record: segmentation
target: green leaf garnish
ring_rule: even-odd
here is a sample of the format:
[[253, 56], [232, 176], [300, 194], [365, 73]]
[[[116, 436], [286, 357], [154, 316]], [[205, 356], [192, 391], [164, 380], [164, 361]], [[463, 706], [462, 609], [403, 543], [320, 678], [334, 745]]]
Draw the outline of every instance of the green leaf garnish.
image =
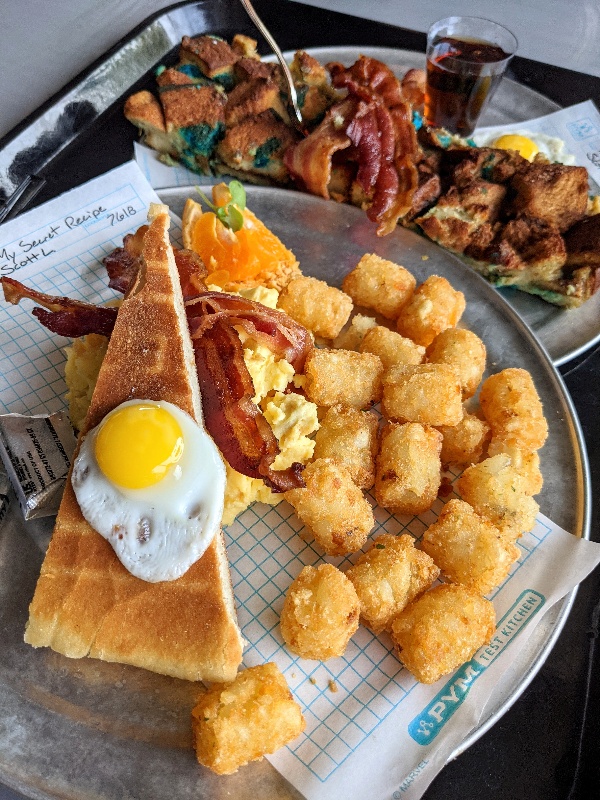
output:
[[246, 206], [246, 193], [242, 183], [236, 180], [232, 180], [227, 187], [231, 196], [231, 200], [223, 206], [216, 207], [198, 185], [194, 187], [205, 203], [216, 215], [223, 224], [234, 232], [236, 232], [242, 229], [244, 222], [243, 210]]
[[246, 193], [242, 183], [236, 180], [232, 180], [229, 184], [228, 187], [232, 197], [232, 203], [239, 208], [237, 209], [243, 210], [246, 206]]

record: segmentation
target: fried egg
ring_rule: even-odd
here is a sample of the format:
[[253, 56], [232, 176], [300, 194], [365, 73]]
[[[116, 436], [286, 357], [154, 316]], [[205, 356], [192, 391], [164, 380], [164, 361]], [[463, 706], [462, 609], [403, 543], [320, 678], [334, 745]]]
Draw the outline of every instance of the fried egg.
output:
[[475, 132], [472, 138], [478, 147], [490, 147], [515, 151], [531, 162], [539, 152], [552, 162], [570, 165], [575, 164], [575, 157], [566, 152], [566, 144], [562, 139], [539, 132], [535, 132], [519, 129], [512, 131], [489, 131]]
[[108, 414], [100, 424], [84, 437], [73, 468], [72, 485], [83, 515], [89, 524], [109, 542], [121, 562], [132, 575], [149, 582], [173, 580], [181, 576], [206, 550], [220, 526], [223, 509], [225, 482], [225, 466], [211, 436], [186, 413], [173, 404], [161, 401], [132, 400], [122, 404]]

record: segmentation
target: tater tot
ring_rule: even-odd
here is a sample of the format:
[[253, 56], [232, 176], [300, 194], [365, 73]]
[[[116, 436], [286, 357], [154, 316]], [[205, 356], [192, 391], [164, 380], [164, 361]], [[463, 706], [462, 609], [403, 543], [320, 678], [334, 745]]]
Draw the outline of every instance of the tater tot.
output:
[[369, 352], [379, 356], [386, 370], [397, 364], [420, 364], [423, 360], [425, 353], [425, 348], [416, 344], [411, 340], [383, 326], [377, 326], [369, 329], [365, 334], [358, 348], [360, 352]]
[[304, 658], [324, 661], [330, 658], [342, 656], [350, 639], [359, 627], [360, 603], [354, 586], [345, 574], [331, 564], [321, 564], [317, 568], [306, 565], [290, 586], [286, 595], [280, 619], [281, 634], [289, 649], [296, 654]]
[[424, 534], [421, 540], [421, 547], [441, 569], [444, 576], [450, 582], [460, 584], [483, 596], [501, 584], [508, 574], [511, 566], [520, 557], [520, 550], [515, 544], [504, 539], [496, 528], [478, 515], [468, 503], [452, 499], [445, 505], [438, 519]]
[[506, 454], [498, 454], [468, 468], [462, 474], [456, 484], [461, 497], [474, 508], [476, 512], [496, 526], [505, 537], [514, 541], [523, 533], [530, 531], [534, 525], [539, 508], [538, 504], [526, 493], [527, 481], [512, 464], [510, 457]]
[[432, 684], [467, 661], [484, 645], [490, 641], [495, 631], [495, 613], [493, 603], [460, 585], [444, 584], [435, 587], [411, 603], [393, 620], [391, 632], [400, 660], [421, 683]]
[[384, 372], [382, 394], [382, 412], [387, 419], [400, 422], [417, 422], [428, 425], [437, 426], [446, 425], [450, 426], [458, 424], [463, 418], [463, 408], [461, 400], [461, 388], [457, 377], [452, 368], [444, 364], [422, 364], [418, 365], [397, 365]]
[[463, 401], [474, 395], [481, 381], [486, 365], [486, 348], [481, 339], [470, 330], [455, 328], [449, 328], [437, 335], [427, 349], [426, 354], [427, 361], [431, 363], [444, 363], [453, 368], [461, 384]]
[[321, 422], [315, 440], [314, 458], [329, 458], [345, 466], [348, 470], [355, 484], [362, 489], [370, 489], [374, 483], [375, 473], [374, 459], [378, 448], [378, 418], [373, 412], [364, 412], [354, 408], [339, 405], [330, 407]]
[[302, 276], [291, 281], [280, 295], [277, 306], [291, 317], [316, 335], [328, 339], [334, 339], [345, 325], [352, 311], [353, 306], [351, 298], [340, 290], [329, 285], [325, 282], [312, 277]]
[[416, 284], [414, 276], [403, 267], [373, 254], [365, 254], [354, 269], [345, 277], [342, 286], [344, 292], [350, 296], [355, 304], [375, 311], [385, 317], [392, 320], [397, 318], [401, 310], [413, 294]]
[[308, 399], [320, 406], [329, 406], [340, 404], [360, 409], [367, 408], [380, 400], [383, 365], [378, 357], [372, 354], [343, 350], [321, 349], [317, 348], [312, 351], [305, 364], [305, 392]]
[[388, 422], [382, 430], [380, 449], [376, 462], [375, 496], [379, 505], [395, 513], [415, 515], [428, 510], [436, 499], [441, 480], [441, 464], [440, 460], [441, 434], [433, 428], [416, 423], [397, 424]]
[[377, 634], [390, 627], [392, 619], [410, 602], [429, 587], [438, 576], [440, 570], [427, 554], [415, 548], [415, 540], [408, 534], [397, 536], [390, 534], [382, 534], [375, 539], [370, 550], [359, 557], [355, 565], [346, 571], [347, 577], [352, 581], [360, 601], [361, 621]]
[[341, 349], [359, 351], [360, 345], [367, 332], [372, 328], [377, 326], [377, 322], [375, 318], [357, 314], [350, 320], [350, 325], [339, 334], [335, 339], [333, 343], [334, 348]]
[[397, 321], [397, 329], [400, 334], [409, 338], [421, 345], [428, 346], [440, 332], [456, 325], [460, 319], [465, 308], [465, 299], [462, 292], [454, 290], [448, 281], [444, 278], [433, 274], [421, 284], [401, 311]]
[[441, 458], [442, 464], [470, 465], [479, 461], [490, 437], [490, 426], [485, 422], [472, 414], [465, 412], [462, 420], [455, 426], [441, 426], [437, 428], [443, 436], [442, 443]]
[[525, 370], [517, 368], [508, 368], [487, 378], [482, 385], [480, 395], [480, 405], [484, 416], [492, 429], [492, 439], [489, 452], [493, 455], [504, 451], [505, 447], [511, 446], [527, 452], [535, 451], [542, 447], [548, 435], [548, 428], [540, 399], [530, 374]]
[[538, 452], [527, 453], [516, 448], [512, 447], [505, 447], [499, 452], [503, 452], [510, 457], [512, 465], [520, 475], [523, 481], [522, 488], [525, 494], [532, 496], [538, 494], [541, 490], [543, 486], [543, 477], [540, 468], [540, 458]]
[[273, 662], [246, 669], [238, 674], [233, 682], [213, 684], [200, 698], [192, 713], [192, 728], [197, 758], [200, 763], [219, 775], [235, 773], [239, 767], [273, 752], [294, 739], [304, 730], [305, 722], [299, 704], [294, 700], [283, 675]]
[[360, 489], [354, 484], [347, 469], [330, 459], [321, 458], [307, 465], [303, 473], [306, 487], [286, 491], [284, 497], [294, 508], [299, 518], [313, 533], [316, 543], [327, 555], [344, 555], [359, 550], [364, 544], [374, 525], [374, 518], [372, 508]]

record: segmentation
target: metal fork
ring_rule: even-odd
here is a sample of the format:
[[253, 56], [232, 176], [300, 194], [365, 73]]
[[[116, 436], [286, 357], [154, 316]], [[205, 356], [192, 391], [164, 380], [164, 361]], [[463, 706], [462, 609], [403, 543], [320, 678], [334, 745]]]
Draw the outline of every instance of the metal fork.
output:
[[290, 104], [294, 113], [293, 123], [303, 133], [305, 132], [302, 114], [298, 102], [297, 94], [291, 73], [280, 49], [272, 36], [258, 15], [250, 0], [241, 0], [242, 5], [256, 26], [261, 32], [278, 60], [284, 74], [288, 89], [288, 96]]

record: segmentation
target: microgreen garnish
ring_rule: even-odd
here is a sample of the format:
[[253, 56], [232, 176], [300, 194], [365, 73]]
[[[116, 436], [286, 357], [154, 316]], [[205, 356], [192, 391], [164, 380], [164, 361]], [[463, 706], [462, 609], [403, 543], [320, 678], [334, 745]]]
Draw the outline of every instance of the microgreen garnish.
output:
[[242, 183], [236, 180], [232, 180], [228, 185], [228, 189], [231, 196], [231, 200], [223, 206], [215, 206], [198, 186], [195, 187], [203, 200], [216, 215], [223, 224], [234, 232], [240, 231], [244, 223], [243, 211], [246, 206], [246, 193]]

